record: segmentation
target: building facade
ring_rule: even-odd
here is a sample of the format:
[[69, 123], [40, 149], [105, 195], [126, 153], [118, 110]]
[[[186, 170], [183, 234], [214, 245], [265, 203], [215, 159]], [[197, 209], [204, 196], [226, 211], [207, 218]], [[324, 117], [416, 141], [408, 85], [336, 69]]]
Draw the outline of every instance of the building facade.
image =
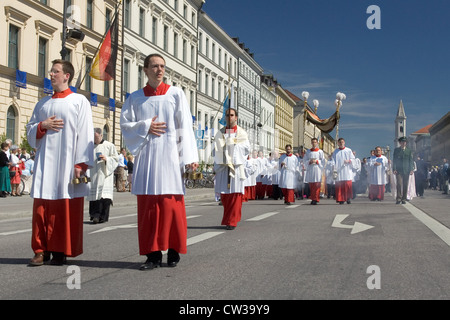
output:
[[[45, 0], [37, 1], [27, 0], [21, 1], [5, 0], [0, 3], [0, 31], [1, 52], [0, 57], [0, 133], [13, 140], [14, 144], [20, 145], [26, 137], [25, 127], [30, 118], [36, 104], [41, 99], [52, 92], [52, 89], [45, 86], [45, 78], [49, 79], [48, 71], [51, 67], [51, 61], [61, 58], [63, 46], [64, 1]], [[65, 51], [64, 58], [73, 64], [76, 72], [71, 86], [91, 100], [91, 92], [97, 96], [97, 103], [92, 102], [94, 126], [103, 128], [105, 139], [116, 143], [120, 138], [119, 121], [113, 106], [120, 107], [120, 100], [115, 100], [120, 94], [121, 83], [120, 76], [120, 62], [117, 68], [118, 75], [115, 81], [100, 81], [89, 78], [88, 72], [97, 49], [115, 14], [118, 1], [108, 0], [94, 4], [94, 0], [82, 1], [67, 1], [66, 18], [68, 30], [80, 30], [84, 36], [83, 41], [76, 36], [67, 38], [64, 44]], [[26, 78], [26, 84], [22, 81], [16, 86], [18, 73]], [[118, 60], [122, 58], [122, 47], [119, 45]], [[121, 24], [121, 9], [117, 17]], [[119, 31], [119, 43], [123, 40]]]
[[233, 95], [234, 99], [233, 104], [237, 106], [237, 80], [238, 76], [237, 63], [239, 58], [240, 50], [239, 46], [227, 35], [225, 31], [212, 20], [205, 12], [200, 11], [199, 22], [198, 36], [199, 42], [197, 78], [198, 82], [196, 122], [194, 129], [197, 133], [198, 137], [202, 137], [203, 141], [198, 143], [200, 161], [211, 164], [213, 161], [212, 148], [214, 135], [222, 127], [219, 123], [223, 115], [223, 105], [229, 89], [234, 91]]

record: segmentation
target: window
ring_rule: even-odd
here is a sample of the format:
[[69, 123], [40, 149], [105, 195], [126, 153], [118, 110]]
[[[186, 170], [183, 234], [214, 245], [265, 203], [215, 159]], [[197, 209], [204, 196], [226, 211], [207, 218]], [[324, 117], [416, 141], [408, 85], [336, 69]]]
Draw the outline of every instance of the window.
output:
[[166, 51], [168, 51], [168, 27], [166, 26], [164, 26], [163, 39], [163, 49]]
[[108, 125], [105, 125], [103, 128], [103, 140], [108, 141], [109, 141], [109, 129]]
[[47, 75], [47, 44], [47, 40], [41, 37], [39, 37], [38, 54], [38, 76], [41, 77], [46, 77]]
[[178, 34], [175, 33], [174, 36], [174, 54], [175, 58], [178, 58]]
[[138, 69], [138, 88], [142, 88], [146, 85], [144, 85], [143, 66], [139, 66]]
[[105, 34], [106, 32], [110, 27], [111, 23], [111, 15], [112, 11], [110, 9], [106, 9], [105, 18]]
[[187, 63], [187, 42], [184, 38], [183, 41], [183, 56], [182, 58], [184, 63]]
[[131, 0], [125, 0], [124, 7], [124, 26], [128, 28], [130, 27], [130, 20], [131, 4]]
[[8, 109], [7, 114], [6, 133], [7, 138], [11, 139], [14, 143], [15, 139], [16, 125], [16, 113], [13, 106], [10, 106]]
[[87, 28], [92, 29], [93, 23], [93, 0], [87, 0], [87, 7], [86, 24]]
[[139, 35], [142, 37], [146, 36], [145, 35], [145, 31], [144, 33], [145, 27], [145, 10], [142, 8], [140, 8], [139, 17]]
[[108, 98], [110, 97], [110, 87], [109, 83], [110, 85], [109, 81], [104, 81], [104, 96]]
[[157, 42], [157, 18], [153, 17], [152, 20], [152, 41], [155, 45]]
[[8, 67], [16, 69], [18, 69], [19, 65], [18, 56], [19, 58], [19, 51], [18, 47], [19, 39], [19, 28], [13, 25], [10, 25], [9, 32], [9, 37], [8, 58]]
[[123, 74], [123, 91], [124, 101], [125, 99], [126, 93], [129, 92], [129, 69], [130, 61], [126, 59], [124, 59]]
[[86, 71], [85, 86], [85, 90], [88, 92], [92, 91], [91, 90], [91, 78], [89, 74], [90, 68], [91, 70], [92, 58], [88, 57], [86, 57]]

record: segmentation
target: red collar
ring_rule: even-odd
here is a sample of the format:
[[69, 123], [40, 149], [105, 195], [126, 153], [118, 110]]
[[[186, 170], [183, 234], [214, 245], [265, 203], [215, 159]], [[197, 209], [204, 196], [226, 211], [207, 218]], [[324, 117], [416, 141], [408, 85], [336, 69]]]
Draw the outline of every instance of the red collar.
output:
[[232, 128], [228, 128], [227, 126], [226, 131], [229, 130], [230, 130], [230, 133], [235, 133], [237, 130], [237, 125], [236, 125]]
[[376, 155], [376, 157], [381, 157], [381, 155]]
[[294, 154], [290, 153], [292, 154], [286, 154], [286, 156], [290, 157]]
[[52, 95], [52, 99], [59, 98], [64, 98], [73, 93], [70, 88], [68, 88], [65, 90], [60, 92], [56, 92]]
[[148, 97], [151, 96], [165, 95], [170, 87], [170, 85], [166, 84], [163, 82], [155, 89], [148, 84], [143, 88], [144, 91], [144, 95]]
[[340, 150], [344, 150], [345, 148], [346, 147], [341, 148], [339, 147]]
[[319, 151], [319, 148], [315, 148], [317, 149], [310, 149], [310, 151], [315, 152]]

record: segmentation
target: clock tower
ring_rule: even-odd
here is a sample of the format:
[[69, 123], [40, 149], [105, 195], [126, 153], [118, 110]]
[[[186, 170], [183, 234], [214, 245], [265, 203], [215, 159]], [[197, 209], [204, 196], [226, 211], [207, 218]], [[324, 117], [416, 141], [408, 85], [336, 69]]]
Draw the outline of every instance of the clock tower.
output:
[[399, 147], [400, 145], [398, 141], [399, 137], [406, 137], [406, 117], [403, 104], [401, 99], [400, 103], [395, 121], [395, 138], [394, 142], [396, 147]]

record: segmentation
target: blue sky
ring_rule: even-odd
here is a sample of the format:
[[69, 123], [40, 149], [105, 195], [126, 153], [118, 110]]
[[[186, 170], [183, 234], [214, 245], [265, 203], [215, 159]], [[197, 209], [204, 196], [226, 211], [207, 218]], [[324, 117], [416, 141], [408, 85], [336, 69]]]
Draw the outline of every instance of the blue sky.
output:
[[[366, 156], [375, 145], [394, 147], [394, 122], [400, 101], [404, 104], [407, 119], [406, 129], [407, 135], [437, 121], [450, 111], [450, 0], [312, 0], [206, 0], [203, 10], [232, 37], [238, 37], [255, 55], [255, 59], [267, 73], [273, 74], [282, 86], [300, 97], [303, 90], [310, 92], [310, 100], [319, 99], [318, 116], [327, 119], [335, 110], [334, 101], [337, 92], [344, 92], [347, 97], [342, 106], [339, 136], [344, 137], [347, 146], [356, 151], [358, 157]], [[377, 5], [381, 12], [381, 29], [369, 30], [366, 23], [371, 15], [366, 12], [369, 5]]]

